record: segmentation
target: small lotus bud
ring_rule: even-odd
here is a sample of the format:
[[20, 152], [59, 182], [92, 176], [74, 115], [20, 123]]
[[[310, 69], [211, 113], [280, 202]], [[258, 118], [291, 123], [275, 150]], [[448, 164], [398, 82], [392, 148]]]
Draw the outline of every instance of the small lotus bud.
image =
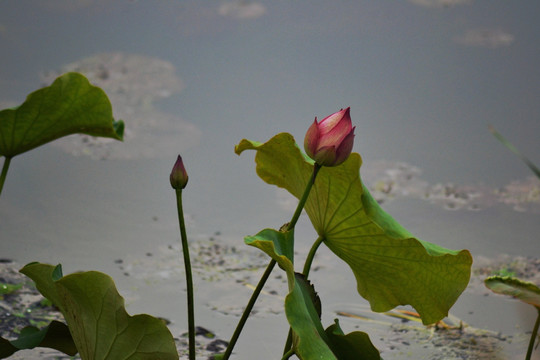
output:
[[177, 190], [185, 188], [187, 184], [188, 180], [188, 175], [185, 169], [182, 159], [179, 154], [176, 162], [174, 165], [170, 175], [170, 182], [172, 187]]
[[322, 166], [337, 166], [344, 162], [350, 155], [353, 147], [354, 139], [354, 131], [355, 127], [352, 127], [350, 115], [350, 107], [326, 117], [318, 123], [316, 117], [314, 122], [308, 130], [305, 137], [304, 146], [307, 155], [317, 163]]

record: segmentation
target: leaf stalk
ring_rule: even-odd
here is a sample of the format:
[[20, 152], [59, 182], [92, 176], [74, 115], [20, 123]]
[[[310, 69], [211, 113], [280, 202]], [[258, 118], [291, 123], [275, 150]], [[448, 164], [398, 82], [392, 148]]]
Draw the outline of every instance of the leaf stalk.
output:
[[309, 252], [305, 262], [302, 274], [304, 275], [307, 280], [310, 270], [315, 254], [319, 247], [324, 241], [324, 236], [319, 236], [312, 246]]
[[528, 350], [526, 356], [526, 360], [530, 360], [531, 358], [534, 347], [534, 345], [538, 332], [540, 325], [540, 308], [536, 308], [538, 311], [538, 315], [533, 329], [529, 343]]
[[7, 174], [11, 160], [11, 157], [6, 156], [4, 160], [4, 161], [1, 174], [0, 175], [0, 194], [1, 194], [3, 187]]

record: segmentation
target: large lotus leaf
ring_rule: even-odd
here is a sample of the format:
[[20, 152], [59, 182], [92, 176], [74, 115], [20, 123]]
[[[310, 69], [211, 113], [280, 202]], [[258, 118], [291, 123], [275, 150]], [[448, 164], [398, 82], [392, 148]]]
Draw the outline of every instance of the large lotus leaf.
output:
[[118, 293], [112, 278], [105, 274], [94, 271], [75, 273], [56, 279], [52, 276], [56, 268], [51, 265], [36, 263], [32, 263], [27, 265], [19, 271], [33, 279], [39, 291], [61, 309], [80, 354], [82, 360], [152, 360], [177, 360], [178, 356], [174, 340], [169, 330], [161, 320], [145, 314], [130, 316], [124, 308], [124, 300]]
[[55, 80], [52, 85], [38, 90], [28, 95], [26, 101], [18, 107], [0, 111], [0, 155], [10, 158], [61, 137], [75, 133], [79, 133], [122, 140], [124, 125], [122, 121], [114, 121], [110, 102], [103, 90], [90, 84], [84, 76], [78, 73], [66, 73]]
[[491, 290], [496, 293], [507, 295], [511, 296], [536, 307], [540, 310], [540, 288], [534, 283], [523, 281], [512, 277], [492, 276], [485, 279], [485, 285]]
[[[347, 358], [337, 357], [332, 350], [340, 346], [346, 346], [345, 352], [353, 355], [358, 348], [338, 338], [338, 343], [333, 343], [327, 335], [320, 321], [320, 311], [315, 304], [314, 291], [310, 284], [299, 274], [295, 273], [292, 258], [294, 242], [292, 231], [283, 232], [270, 229], [266, 229], [253, 236], [247, 236], [245, 240], [246, 244], [256, 247], [268, 254], [287, 273], [289, 292], [285, 299], [285, 310], [288, 321], [294, 334], [294, 349], [297, 356], [303, 360], [341, 360]], [[377, 358], [363, 358], [361, 352], [356, 352], [356, 359], [379, 359]], [[370, 351], [378, 352], [373, 346]]]
[[72, 356], [77, 353], [77, 349], [74, 343], [68, 328], [65, 324], [57, 321], [52, 321], [50, 324], [41, 330], [33, 326], [28, 326], [21, 330], [18, 339], [10, 341], [0, 337], [0, 359], [9, 357], [18, 350], [28, 349], [32, 349], [36, 347], [45, 347], [54, 349], [62, 352], [68, 355]]
[[[469, 282], [472, 258], [468, 250], [454, 251], [417, 239], [380, 208], [363, 185], [360, 178], [361, 157], [354, 152], [342, 165], [335, 167], [324, 167], [320, 170], [305, 206], [306, 211], [314, 227], [329, 248], [349, 265], [356, 276], [358, 293], [368, 300], [373, 310], [379, 312], [388, 311], [396, 306], [409, 304], [419, 312], [425, 325], [443, 319]], [[257, 173], [265, 182], [284, 188], [297, 198], [301, 197], [306, 184], [313, 171], [313, 163], [303, 155], [290, 134], [283, 133], [277, 135], [265, 144], [243, 140], [235, 148], [237, 155], [248, 149], [256, 150]]]

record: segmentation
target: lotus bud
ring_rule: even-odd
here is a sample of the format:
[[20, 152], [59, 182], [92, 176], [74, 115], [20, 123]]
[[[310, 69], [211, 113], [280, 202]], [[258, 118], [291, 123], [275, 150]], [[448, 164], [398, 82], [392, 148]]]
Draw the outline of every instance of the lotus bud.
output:
[[183, 189], [186, 187], [188, 180], [188, 175], [185, 169], [182, 159], [179, 154], [177, 160], [174, 165], [170, 175], [170, 182], [172, 187], [177, 190]]
[[328, 116], [319, 122], [317, 122], [317, 117], [308, 130], [305, 137], [304, 146], [307, 155], [317, 163], [322, 166], [337, 166], [344, 162], [350, 155], [353, 147], [354, 139], [354, 131], [355, 127], [352, 127], [350, 115], [350, 107], [348, 107]]

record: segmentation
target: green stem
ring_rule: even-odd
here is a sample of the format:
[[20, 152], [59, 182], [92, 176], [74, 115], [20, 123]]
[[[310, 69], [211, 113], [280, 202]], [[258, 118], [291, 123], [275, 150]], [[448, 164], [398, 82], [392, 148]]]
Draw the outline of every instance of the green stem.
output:
[[288, 359], [296, 353], [293, 351], [295, 350], [291, 349], [289, 351], [284, 354], [281, 360], [286, 360]]
[[312, 175], [309, 182], [307, 184], [303, 194], [298, 204], [295, 212], [287, 228], [288, 231], [293, 230], [301, 214], [308, 197], [311, 189], [315, 181], [317, 175], [321, 167], [322, 166], [316, 163], [315, 162]]
[[182, 205], [182, 189], [177, 189], [176, 192], [178, 214], [181, 236], [181, 241], [186, 275], [187, 295], [188, 317], [189, 349], [189, 360], [195, 360], [196, 356], [195, 349], [195, 332], [194, 309], [194, 303], [193, 284], [191, 266], [187, 238]]
[[225, 352], [222, 359], [226, 360], [229, 358], [246, 322], [257, 299], [271, 273], [273, 269], [276, 264], [276, 261], [272, 259], [268, 265], [265, 271], [251, 297], [233, 334]]
[[531, 338], [529, 343], [528, 350], [526, 356], [526, 360], [530, 360], [532, 355], [533, 350], [535, 341], [538, 333], [538, 330], [540, 326], [540, 308], [537, 307], [538, 312], [538, 316], [535, 323], [531, 336]]
[[7, 174], [11, 159], [11, 157], [5, 157], [4, 163], [3, 164], [2, 171], [0, 177], [0, 194], [1, 194], [3, 187]]
[[307, 279], [309, 274], [312, 263], [316, 252], [319, 247], [324, 240], [324, 236], [320, 236], [314, 243], [311, 248], [309, 252], [304, 265], [303, 272], [302, 272], [306, 279]]
[[290, 352], [291, 351], [293, 351], [292, 346], [292, 328], [289, 328], [288, 334], [287, 336], [286, 343], [284, 348], [283, 355], [284, 356]]
[[[272, 259], [266, 269], [248, 303], [236, 328], [224, 354], [221, 360], [227, 360], [230, 356], [248, 318], [257, 299], [272, 271], [276, 263], [276, 261]], [[293, 230], [301, 214], [317, 175], [321, 167], [321, 166], [315, 163], [312, 175], [299, 202], [291, 220], [287, 226], [286, 231], [290, 231]], [[295, 352], [292, 352], [290, 356]]]

